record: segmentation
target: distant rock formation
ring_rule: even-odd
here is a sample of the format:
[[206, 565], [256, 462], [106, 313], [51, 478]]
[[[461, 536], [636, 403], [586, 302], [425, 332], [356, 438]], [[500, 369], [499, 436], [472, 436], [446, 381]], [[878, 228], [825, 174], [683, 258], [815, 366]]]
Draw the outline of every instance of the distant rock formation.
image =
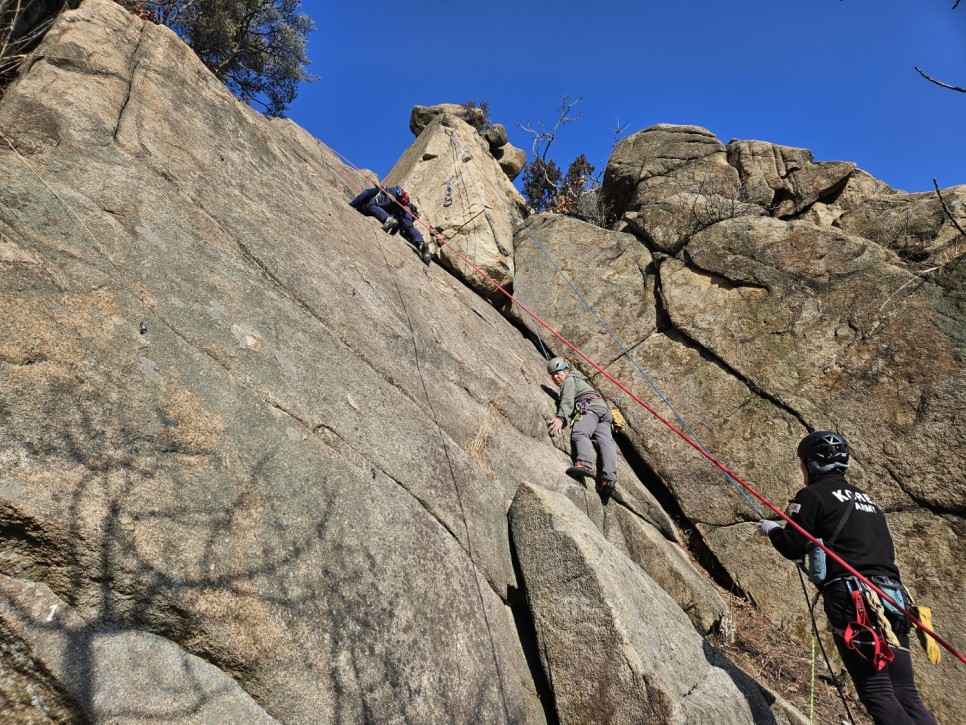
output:
[[[407, 244], [346, 204], [371, 182], [290, 121], [264, 118], [234, 98], [169, 29], [136, 18], [109, 0], [88, 0], [60, 18], [0, 101], [0, 611], [0, 709], [29, 722], [117, 721], [503, 723], [653, 722], [805, 723], [793, 706], [731, 663], [703, 635], [736, 626], [721, 586], [746, 595], [791, 636], [806, 642], [808, 624], [795, 570], [753, 532], [757, 516], [716, 468], [608, 382], [599, 383], [626, 415], [617, 493], [609, 502], [563, 475], [569, 445], [545, 434], [554, 409], [541, 346], [596, 372], [519, 309], [510, 310], [485, 281], [449, 248], [428, 268]], [[704, 128], [662, 125], [633, 134], [611, 156], [603, 192], [618, 222], [606, 231], [564, 216], [528, 215], [497, 153], [508, 148], [498, 128], [482, 136], [455, 113], [435, 107], [412, 115], [416, 139], [386, 179], [407, 186], [431, 227], [678, 426], [678, 414], [717, 457], [780, 505], [798, 488], [793, 446], [808, 427], [836, 427], [854, 444], [854, 479], [888, 511], [906, 584], [935, 611], [937, 629], [956, 642], [966, 609], [959, 585], [964, 576], [966, 301], [961, 239], [936, 195], [900, 193], [845, 163], [814, 163], [808, 151], [737, 141], [724, 145]], [[929, 668], [916, 651], [917, 679], [941, 723], [966, 710], [966, 675], [951, 656]], [[962, 220], [966, 186], [942, 191], [949, 212]]]

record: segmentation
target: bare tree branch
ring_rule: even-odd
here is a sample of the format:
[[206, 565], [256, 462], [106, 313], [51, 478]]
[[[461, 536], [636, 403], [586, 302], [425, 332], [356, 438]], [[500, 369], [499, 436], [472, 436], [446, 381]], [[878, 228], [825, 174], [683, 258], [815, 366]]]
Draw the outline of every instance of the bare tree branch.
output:
[[962, 236], [966, 237], [966, 233], [955, 218], [948, 207], [942, 195], [936, 179], [934, 177], [933, 181], [934, 187], [943, 209], [946, 215]]
[[5, 87], [12, 79], [18, 69], [27, 57], [29, 51], [34, 48], [56, 19], [57, 13], [39, 21], [33, 26], [25, 25], [25, 14], [30, 3], [23, 0], [0, 0], [0, 96]]
[[[533, 128], [528, 121], [524, 123], [518, 123], [517, 127], [533, 136], [532, 149], [534, 156], [546, 161], [547, 154], [560, 128], [568, 123], [579, 120], [584, 116], [582, 112], [573, 117], [568, 116], [573, 107], [581, 103], [583, 98], [570, 99], [569, 95], [563, 95], [558, 108], [560, 115], [553, 127], [548, 131], [542, 122], [538, 124], [539, 130]], [[542, 152], [537, 151], [539, 144], [543, 144]]]
[[922, 71], [919, 67], [915, 67], [915, 70], [923, 77], [927, 80], [941, 87], [959, 92], [966, 93], [966, 89], [947, 84], [931, 77]]

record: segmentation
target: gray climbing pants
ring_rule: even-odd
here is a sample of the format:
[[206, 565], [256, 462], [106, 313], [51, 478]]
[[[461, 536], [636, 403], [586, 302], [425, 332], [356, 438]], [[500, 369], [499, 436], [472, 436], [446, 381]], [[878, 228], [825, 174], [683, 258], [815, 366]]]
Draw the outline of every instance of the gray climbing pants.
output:
[[586, 414], [579, 416], [572, 426], [571, 435], [571, 440], [576, 452], [576, 461], [593, 468], [593, 447], [595, 442], [599, 451], [603, 478], [612, 481], [617, 482], [616, 465], [616, 448], [612, 434], [613, 417], [610, 411], [591, 407]]

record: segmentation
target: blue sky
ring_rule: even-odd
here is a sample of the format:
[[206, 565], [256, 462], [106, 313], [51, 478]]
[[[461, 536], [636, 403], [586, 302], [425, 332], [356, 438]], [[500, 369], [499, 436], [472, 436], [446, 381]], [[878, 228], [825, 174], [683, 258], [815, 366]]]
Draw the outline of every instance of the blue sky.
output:
[[951, 85], [966, 88], [966, 3], [952, 11], [955, 0], [729, 0], [536, 2], [495, 0], [483, 3], [435, 0], [410, 2], [303, 0], [302, 8], [316, 20], [316, 30], [309, 38], [310, 69], [320, 80], [303, 86], [287, 112], [294, 121], [360, 167], [384, 175], [414, 139], [407, 126], [412, 106], [487, 101], [492, 120], [506, 125], [512, 143], [530, 153], [531, 137], [516, 126], [520, 122], [553, 124], [562, 95], [582, 98], [583, 119], [563, 127], [550, 155], [565, 167], [582, 152], [601, 170], [607, 161], [618, 121], [630, 134], [659, 122], [703, 126], [722, 140], [753, 139], [809, 149], [817, 161], [849, 161], [898, 190], [930, 191], [935, 177], [942, 188], [966, 183], [966, 94], [943, 89], [923, 79], [914, 68]]

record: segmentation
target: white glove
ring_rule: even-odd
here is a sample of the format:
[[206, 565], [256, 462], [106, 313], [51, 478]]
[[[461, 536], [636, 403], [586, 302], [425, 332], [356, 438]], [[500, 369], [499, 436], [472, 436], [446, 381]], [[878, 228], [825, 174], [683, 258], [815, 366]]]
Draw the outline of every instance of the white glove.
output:
[[768, 536], [772, 530], [780, 528], [780, 526], [778, 522], [773, 521], [765, 519], [761, 519], [758, 526], [759, 532], [763, 535]]

